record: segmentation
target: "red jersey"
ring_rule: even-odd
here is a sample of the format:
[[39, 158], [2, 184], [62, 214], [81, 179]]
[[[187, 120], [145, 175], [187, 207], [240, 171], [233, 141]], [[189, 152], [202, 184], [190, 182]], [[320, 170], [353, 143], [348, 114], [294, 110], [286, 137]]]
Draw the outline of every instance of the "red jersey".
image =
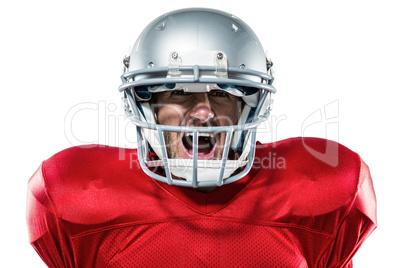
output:
[[[294, 138], [271, 144], [258, 144], [254, 165], [248, 175], [236, 182], [225, 185], [209, 193], [202, 193], [189, 188], [173, 186], [158, 182], [144, 174], [138, 164], [136, 150], [101, 146], [74, 147], [63, 151], [45, 161], [29, 181], [27, 218], [31, 243], [48, 267], [149, 267], [158, 266], [239, 267], [352, 267], [351, 259], [361, 244], [376, 227], [376, 200], [368, 168], [358, 155], [341, 145], [317, 138]], [[310, 151], [323, 152], [329, 143], [337, 147], [337, 166], [330, 165], [314, 156]]]

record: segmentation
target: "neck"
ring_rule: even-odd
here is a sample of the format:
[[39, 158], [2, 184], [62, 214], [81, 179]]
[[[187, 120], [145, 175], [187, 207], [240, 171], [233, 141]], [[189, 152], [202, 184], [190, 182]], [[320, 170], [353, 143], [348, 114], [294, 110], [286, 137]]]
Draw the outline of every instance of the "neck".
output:
[[210, 187], [204, 187], [194, 188], [194, 190], [205, 193], [209, 193], [217, 189], [219, 187], [217, 186], [212, 186]]

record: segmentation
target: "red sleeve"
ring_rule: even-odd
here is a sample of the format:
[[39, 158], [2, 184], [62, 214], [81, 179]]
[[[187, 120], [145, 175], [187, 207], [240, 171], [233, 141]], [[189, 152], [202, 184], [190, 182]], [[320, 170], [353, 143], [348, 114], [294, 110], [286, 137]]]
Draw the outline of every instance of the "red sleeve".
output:
[[372, 181], [368, 167], [361, 159], [361, 166], [359, 178], [359, 182], [354, 199], [347, 213], [338, 228], [336, 235], [322, 255], [318, 267], [352, 267], [352, 258], [366, 238], [373, 232], [377, 225], [376, 214], [376, 199]]
[[59, 223], [56, 211], [47, 192], [45, 178], [44, 178], [41, 166], [30, 179], [28, 184], [27, 203], [27, 223], [30, 243], [34, 248], [47, 266], [60, 268], [63, 267], [74, 267], [74, 262], [72, 256], [69, 240], [67, 235]]

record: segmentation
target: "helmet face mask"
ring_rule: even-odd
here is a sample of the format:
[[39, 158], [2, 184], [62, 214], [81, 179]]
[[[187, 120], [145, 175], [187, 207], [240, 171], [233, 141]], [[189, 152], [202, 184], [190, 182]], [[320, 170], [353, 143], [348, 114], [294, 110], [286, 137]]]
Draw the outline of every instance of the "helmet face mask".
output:
[[138, 153], [140, 164], [145, 173], [157, 180], [176, 185], [192, 187], [203, 187], [218, 186], [238, 180], [247, 174], [253, 162], [256, 140], [256, 129], [261, 122], [267, 119], [270, 110], [271, 94], [276, 91], [272, 85], [273, 77], [268, 74], [266, 58], [258, 39], [252, 31], [245, 23], [230, 15], [219, 11], [207, 9], [187, 9], [168, 13], [151, 22], [139, 37], [129, 58], [125, 60], [128, 69], [122, 76], [123, 83], [118, 90], [124, 92], [126, 113], [137, 127]]
[[[219, 89], [217, 85], [204, 83], [177, 83], [173, 89], [154, 94], [150, 104], [150, 109], [155, 116], [155, 120], [158, 125], [178, 126], [196, 128], [202, 127], [206, 128], [217, 127], [222, 127], [236, 125], [240, 117], [244, 104], [241, 98], [230, 93], [230, 91]], [[193, 140], [194, 136], [192, 132], [164, 132], [164, 136], [165, 144], [169, 158], [179, 158], [184, 159], [193, 158]], [[198, 134], [198, 160], [218, 160], [222, 159], [222, 153], [224, 148], [225, 132], [206, 132]]]

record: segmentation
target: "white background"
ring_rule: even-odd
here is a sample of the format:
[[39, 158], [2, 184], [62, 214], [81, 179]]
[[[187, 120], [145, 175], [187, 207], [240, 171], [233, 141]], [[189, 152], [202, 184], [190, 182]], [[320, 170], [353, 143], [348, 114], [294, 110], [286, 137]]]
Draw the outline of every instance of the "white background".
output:
[[[335, 139], [360, 154], [371, 170], [378, 201], [378, 228], [363, 245], [355, 257], [355, 267], [396, 267], [400, 262], [402, 234], [399, 227], [401, 220], [401, 154], [400, 100], [402, 64], [401, 20], [399, 1], [310, 1], [246, 1], [242, 4], [238, 1], [167, 1], [75, 1], [16, 0], [0, 2], [0, 64], [1, 168], [2, 174], [0, 192], [1, 203], [0, 267], [45, 267], [28, 242], [25, 220], [25, 198], [27, 181], [43, 160], [60, 150], [73, 145], [95, 142], [121, 146], [133, 146], [132, 127], [123, 120], [118, 87], [122, 70], [121, 60], [128, 52], [141, 30], [154, 18], [170, 10], [193, 6], [218, 8], [233, 13], [245, 21], [254, 29], [276, 65], [275, 85], [278, 90], [272, 115], [274, 129], [260, 137], [264, 141], [277, 140], [293, 136], [310, 135]], [[326, 122], [324, 112], [322, 122], [306, 124], [313, 114], [317, 117], [326, 105], [335, 117]]]

